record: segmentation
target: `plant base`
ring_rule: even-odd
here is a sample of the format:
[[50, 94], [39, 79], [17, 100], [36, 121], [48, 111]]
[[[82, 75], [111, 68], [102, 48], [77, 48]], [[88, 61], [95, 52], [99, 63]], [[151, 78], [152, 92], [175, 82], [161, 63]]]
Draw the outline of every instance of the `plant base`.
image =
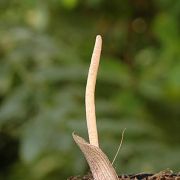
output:
[[[156, 174], [149, 174], [143, 173], [131, 175], [123, 175], [119, 176], [119, 180], [180, 180], [180, 174], [175, 174], [171, 172], [161, 171], [163, 172], [160, 172]], [[73, 177], [68, 178], [67, 180], [94, 180], [91, 174], [87, 174], [89, 175], [86, 175], [82, 177], [79, 176]]]

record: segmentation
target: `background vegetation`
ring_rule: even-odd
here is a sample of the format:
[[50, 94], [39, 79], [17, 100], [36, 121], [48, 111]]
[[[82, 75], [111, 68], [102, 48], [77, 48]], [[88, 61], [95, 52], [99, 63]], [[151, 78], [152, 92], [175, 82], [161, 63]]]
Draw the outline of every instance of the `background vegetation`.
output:
[[97, 115], [101, 146], [112, 161], [118, 147], [123, 129], [127, 128], [123, 145], [115, 164], [116, 170], [121, 173], [156, 172], [168, 168], [178, 172], [180, 165], [180, 109], [180, 20], [180, 1], [164, 0], [150, 1], [138, 0], [113, 0], [109, 1], [103, 0], [54, 0], [50, 1], [22, 0], [0, 0], [0, 7], [0, 179], [7, 180], [50, 180], [65, 179], [69, 176], [86, 173], [88, 168], [84, 158], [72, 139], [71, 133], [75, 131], [82, 136], [87, 138], [84, 104], [84, 95], [87, 73], [95, 37], [98, 33], [103, 36], [103, 51], [97, 85], [96, 96]]

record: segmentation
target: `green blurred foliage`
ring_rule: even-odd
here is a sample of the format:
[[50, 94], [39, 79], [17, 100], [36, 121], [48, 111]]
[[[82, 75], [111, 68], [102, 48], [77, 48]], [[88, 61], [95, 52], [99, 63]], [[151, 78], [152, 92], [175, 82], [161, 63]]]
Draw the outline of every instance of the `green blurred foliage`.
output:
[[122, 129], [127, 128], [123, 145], [115, 164], [118, 173], [156, 172], [168, 168], [179, 172], [180, 162], [180, 132], [180, 113], [179, 109], [180, 105], [180, 26], [179, 22], [180, 12], [180, 1], [162, 0], [156, 1], [128, 0], [130, 1], [80, 0], [54, 0], [50, 1], [16, 0], [0, 0], [0, 7], [0, 179], [7, 180], [21, 179], [34, 180], [49, 180], [64, 179], [72, 175], [82, 174], [88, 171], [88, 167], [81, 153], [73, 141], [71, 134], [74, 131], [87, 139], [84, 104], [84, 93], [87, 74], [94, 41], [96, 34], [102, 34], [104, 40], [102, 58], [96, 88], [96, 107], [101, 146], [112, 161], [121, 138]]

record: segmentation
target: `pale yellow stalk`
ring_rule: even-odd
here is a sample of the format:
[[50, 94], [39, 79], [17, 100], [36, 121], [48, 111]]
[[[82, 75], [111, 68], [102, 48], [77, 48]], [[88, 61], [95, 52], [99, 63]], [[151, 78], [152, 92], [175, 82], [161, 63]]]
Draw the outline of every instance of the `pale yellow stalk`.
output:
[[97, 127], [96, 123], [95, 104], [94, 100], [95, 98], [95, 90], [96, 80], [99, 64], [101, 52], [102, 44], [102, 39], [100, 35], [99, 34], [96, 38], [94, 49], [92, 55], [91, 62], [88, 75], [86, 88], [85, 99], [86, 111], [86, 115], [88, 131], [89, 138], [90, 144], [95, 146], [99, 147], [98, 138]]

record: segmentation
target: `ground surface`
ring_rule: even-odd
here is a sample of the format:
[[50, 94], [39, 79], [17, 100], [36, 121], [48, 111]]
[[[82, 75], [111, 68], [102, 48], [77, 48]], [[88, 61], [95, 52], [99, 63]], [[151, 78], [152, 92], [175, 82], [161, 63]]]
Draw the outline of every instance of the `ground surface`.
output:
[[[123, 175], [119, 176], [119, 179], [122, 180], [180, 180], [180, 174], [174, 174], [171, 172], [159, 172], [161, 173], [153, 174], [147, 174], [143, 173], [134, 175]], [[77, 176], [75, 177], [71, 177], [67, 179], [69, 180], [93, 180], [93, 179], [92, 175], [88, 174], [90, 175], [86, 175], [83, 177]]]

